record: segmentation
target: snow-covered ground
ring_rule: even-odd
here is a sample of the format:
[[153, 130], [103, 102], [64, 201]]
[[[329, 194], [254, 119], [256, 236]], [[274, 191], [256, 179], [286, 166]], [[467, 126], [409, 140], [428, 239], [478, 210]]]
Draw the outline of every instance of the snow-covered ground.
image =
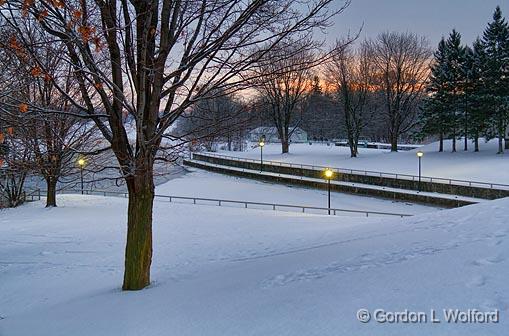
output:
[[[279, 185], [223, 175], [204, 171], [197, 169], [188, 169], [192, 172], [161, 185], [156, 188], [156, 194], [167, 195], [222, 199], [270, 203], [313, 206], [318, 207], [327, 207], [327, 191]], [[352, 210], [358, 210], [413, 214], [436, 211], [436, 207], [402, 201], [396, 201], [380, 198], [360, 196], [350, 194], [331, 192], [331, 207]]]
[[[350, 158], [349, 147], [327, 146], [323, 144], [291, 144], [290, 153], [282, 155], [280, 144], [267, 144], [264, 148], [264, 160], [280, 161], [343, 168], [367, 170], [416, 175], [418, 174], [418, 160], [416, 156], [417, 150], [403, 151], [392, 153], [386, 150], [359, 148], [360, 154], [358, 158]], [[444, 147], [445, 151], [441, 153], [438, 152], [438, 143], [433, 143], [417, 149], [425, 152], [422, 161], [422, 172], [423, 176], [439, 177], [509, 184], [509, 151], [504, 155], [496, 155], [498, 143], [496, 139], [486, 143], [482, 141], [480, 145], [481, 152], [474, 153], [472, 143], [468, 152], [462, 151], [463, 143], [458, 140], [456, 153], [450, 153], [450, 141], [445, 141]], [[219, 154], [255, 159], [260, 159], [260, 151], [258, 147], [245, 152], [236, 152], [220, 151]]]
[[[154, 216], [154, 254], [152, 272], [153, 285], [141, 292], [121, 292], [126, 204], [126, 199], [75, 195], [60, 196], [60, 208], [46, 209], [38, 202], [0, 212], [0, 336], [29, 335], [222, 335], [352, 335], [361, 336], [392, 335], [507, 335], [509, 303], [509, 213], [509, 198], [451, 210], [436, 211], [408, 218], [353, 218], [156, 202]], [[401, 311], [405, 309], [427, 312], [434, 308], [443, 323], [395, 324], [357, 321], [356, 314], [361, 307], [370, 310]], [[496, 324], [452, 324], [443, 322], [442, 309], [459, 309], [500, 310], [500, 322]]]

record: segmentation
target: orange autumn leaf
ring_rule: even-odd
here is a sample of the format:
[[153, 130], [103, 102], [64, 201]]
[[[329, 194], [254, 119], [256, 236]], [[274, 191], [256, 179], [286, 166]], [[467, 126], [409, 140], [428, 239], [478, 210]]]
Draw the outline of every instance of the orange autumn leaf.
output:
[[28, 112], [28, 108], [29, 108], [28, 104], [24, 103], [21, 103], [19, 106], [19, 110], [21, 113], [25, 113]]
[[102, 89], [103, 88], [103, 84], [99, 82], [98, 83], [94, 83], [96, 84], [94, 85], [96, 89]]
[[85, 43], [87, 43], [92, 37], [95, 32], [95, 27], [87, 26], [79, 26], [77, 30], [80, 34]]
[[22, 11], [22, 15], [25, 16], [27, 15], [30, 8], [31, 7], [33, 6], [34, 2], [34, 0], [24, 0], [23, 2]]
[[13, 50], [14, 50], [17, 56], [24, 60], [27, 56], [23, 48], [17, 40], [15, 36], [11, 36], [9, 39], [8, 46]]
[[12, 127], [8, 127], [7, 129], [7, 133], [12, 136], [14, 133], [14, 128]]
[[52, 3], [54, 7], [59, 8], [63, 8], [64, 6], [64, 4], [62, 0], [52, 0]]
[[42, 21], [47, 17], [49, 13], [48, 14], [48, 10], [45, 9], [39, 13], [37, 17], [37, 20], [41, 22]]
[[9, 40], [9, 47], [14, 50], [20, 50], [22, 49], [17, 40], [15, 36], [11, 36], [11, 38]]
[[31, 75], [34, 77], [39, 77], [42, 73], [42, 71], [40, 67], [38, 66], [36, 66], [31, 69]]
[[4, 5], [6, 2], [6, 0], [0, 0], [0, 6]]
[[1, 131], [0, 133], [0, 143], [3, 143], [4, 141], [4, 135]]
[[73, 18], [76, 20], [80, 19], [82, 15], [81, 11], [77, 10], [74, 10], [72, 13]]
[[3, 166], [4, 162], [4, 160], [2, 159], [0, 159], [0, 167]]
[[46, 73], [44, 76], [44, 81], [48, 82], [51, 81], [52, 78], [51, 75], [50, 75]]
[[96, 52], [100, 52], [102, 50], [102, 46], [101, 41], [99, 37], [94, 37], [93, 39], [93, 43], [94, 43], [96, 48], [95, 49]]

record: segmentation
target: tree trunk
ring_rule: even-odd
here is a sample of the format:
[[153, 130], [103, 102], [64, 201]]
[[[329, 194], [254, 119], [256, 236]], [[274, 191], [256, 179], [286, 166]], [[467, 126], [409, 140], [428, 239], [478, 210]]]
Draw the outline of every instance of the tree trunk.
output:
[[498, 154], [503, 154], [504, 152], [504, 148], [503, 141], [505, 137], [505, 129], [501, 120], [500, 119], [502, 118], [499, 118], [498, 125], [498, 144], [499, 146], [497, 155]]
[[129, 194], [127, 240], [125, 255], [125, 270], [122, 290], [138, 290], [150, 285], [150, 269], [152, 254], [152, 216], [154, 193], [153, 173], [150, 167], [147, 171], [139, 172], [133, 177], [127, 181]]
[[474, 150], [475, 152], [479, 152], [479, 139], [478, 135], [476, 135], [474, 141]]
[[349, 146], [351, 154], [351, 157], [357, 157], [358, 151], [358, 137], [355, 136], [355, 134], [350, 134], [348, 137]]
[[444, 142], [444, 138], [443, 133], [440, 133], [439, 144], [439, 152], [443, 152]]
[[468, 151], [468, 111], [468, 97], [469, 96], [465, 95], [465, 118], [464, 143], [464, 151]]
[[46, 201], [46, 207], [56, 207], [56, 189], [57, 181], [55, 178], [49, 177], [47, 178], [46, 179], [47, 190]]
[[351, 156], [352, 158], [357, 157], [358, 151], [357, 144], [351, 144], [350, 146]]
[[456, 152], [456, 136], [457, 135], [453, 134], [452, 145], [452, 152]]
[[284, 153], [288, 153], [289, 151], [289, 141], [287, 140], [282, 140], [281, 143], [282, 147], [282, 151], [283, 155]]
[[397, 152], [398, 150], [398, 139], [397, 135], [395, 136], [391, 136], [391, 152]]

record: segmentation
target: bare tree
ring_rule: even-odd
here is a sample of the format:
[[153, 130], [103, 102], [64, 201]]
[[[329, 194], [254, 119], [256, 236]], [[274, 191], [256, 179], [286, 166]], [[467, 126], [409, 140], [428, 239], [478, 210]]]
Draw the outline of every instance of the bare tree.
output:
[[[12, 0], [5, 4], [0, 14], [16, 32], [14, 39], [30, 57], [30, 61], [42, 65], [34, 50], [39, 47], [28, 42], [25, 26], [33, 25], [46, 37], [45, 43], [65, 45], [61, 55], [73, 68], [73, 75], [81, 93], [80, 101], [73, 100], [73, 105], [94, 121], [104, 137], [109, 142], [118, 161], [129, 193], [127, 236], [123, 290], [138, 290], [150, 284], [150, 268], [152, 257], [152, 213], [154, 193], [153, 167], [156, 160], [165, 160], [160, 150], [169, 136], [168, 129], [185, 110], [196, 102], [211, 97], [214, 88], [230, 92], [244, 88], [250, 82], [239, 76], [251, 69], [253, 65], [283, 39], [297, 33], [308, 32], [317, 27], [324, 28], [332, 15], [341, 10], [328, 10], [332, 0], [295, 1], [291, 0], [251, 0], [245, 1], [203, 0], [199, 1], [173, 0], [48, 0], [30, 1]], [[129, 115], [135, 122], [135, 140], [131, 144], [124, 123], [124, 115]], [[60, 86], [58, 91], [66, 93]]]
[[376, 106], [373, 92], [375, 72], [373, 66], [372, 56], [366, 43], [363, 43], [356, 51], [351, 44], [338, 40], [337, 45], [336, 52], [327, 66], [326, 71], [329, 77], [330, 81], [334, 84], [338, 100], [343, 110], [344, 122], [351, 154], [351, 157], [357, 157], [358, 153], [358, 144], [359, 138], [365, 128], [370, 122], [376, 110]]
[[229, 95], [218, 93], [210, 99], [200, 101], [182, 115], [179, 119], [177, 125], [178, 134], [182, 138], [189, 138], [203, 145], [209, 151], [214, 150], [216, 145], [220, 142], [226, 142], [228, 150], [232, 150], [232, 146], [238, 135], [247, 127], [250, 117], [245, 105], [240, 102], [238, 98], [231, 94]]
[[366, 41], [370, 49], [369, 53], [373, 56], [374, 66], [378, 80], [378, 90], [384, 94], [385, 106], [385, 116], [389, 140], [391, 144], [391, 151], [397, 151], [398, 140], [399, 136], [414, 127], [420, 100], [425, 93], [425, 86], [429, 73], [429, 66], [431, 51], [427, 40], [411, 33], [384, 32], [375, 39]]
[[29, 151], [18, 142], [9, 136], [6, 137], [2, 132], [1, 140], [2, 148], [0, 163], [0, 198], [5, 199], [7, 207], [16, 207], [22, 204], [25, 200], [25, 192], [24, 188], [26, 177], [31, 171], [32, 164], [33, 159]]
[[[24, 61], [26, 56], [14, 48], [6, 48], [0, 56], [0, 61], [10, 65], [3, 75], [8, 75], [1, 85], [4, 93], [0, 99], [0, 123], [12, 130], [10, 137], [15, 137], [19, 146], [23, 147], [32, 156], [31, 167], [31, 172], [40, 174], [46, 182], [46, 207], [56, 207], [56, 198], [57, 182], [64, 182], [63, 178], [72, 179], [76, 177], [77, 168], [75, 162], [80, 152], [90, 147], [95, 140], [96, 130], [93, 123], [80, 117], [80, 112], [71, 103], [70, 96], [77, 100], [77, 91], [70, 75], [72, 68], [57, 56], [62, 51], [53, 49], [51, 44], [42, 46], [37, 50], [42, 66], [36, 65], [28, 68]], [[3, 34], [0, 41], [4, 45], [8, 44], [9, 34]], [[56, 83], [65, 91], [65, 95], [59, 91]], [[32, 35], [27, 35], [33, 42], [37, 39]]]
[[318, 64], [314, 53], [315, 43], [309, 39], [302, 39], [298, 41], [287, 40], [269, 52], [259, 60], [256, 72], [255, 86], [261, 98], [261, 103], [265, 105], [269, 117], [276, 128], [281, 142], [282, 153], [288, 153], [291, 135], [300, 123], [299, 113], [311, 91], [313, 76], [311, 69]]

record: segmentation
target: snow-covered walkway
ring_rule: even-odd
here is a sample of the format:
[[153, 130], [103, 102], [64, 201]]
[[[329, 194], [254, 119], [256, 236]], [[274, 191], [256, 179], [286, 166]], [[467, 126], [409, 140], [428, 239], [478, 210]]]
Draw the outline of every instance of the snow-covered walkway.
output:
[[[359, 158], [350, 158], [349, 147], [327, 146], [323, 144], [291, 144], [290, 153], [281, 154], [281, 144], [266, 144], [263, 155], [264, 160], [279, 161], [301, 164], [309, 164], [332, 167], [376, 171], [401, 174], [418, 175], [418, 160], [416, 156], [417, 150], [405, 151], [393, 153], [387, 150], [370, 149], [360, 148]], [[481, 152], [474, 153], [472, 144], [468, 152], [463, 151], [462, 143], [458, 142], [458, 152], [450, 153], [450, 141], [445, 142], [444, 152], [438, 153], [438, 143], [430, 144], [417, 149], [424, 152], [422, 160], [422, 175], [425, 176], [498, 183], [509, 184], [509, 152], [503, 155], [497, 155], [497, 139], [480, 144]], [[221, 151], [220, 154], [260, 160], [260, 148], [253, 148], [245, 152], [237, 152]]]

